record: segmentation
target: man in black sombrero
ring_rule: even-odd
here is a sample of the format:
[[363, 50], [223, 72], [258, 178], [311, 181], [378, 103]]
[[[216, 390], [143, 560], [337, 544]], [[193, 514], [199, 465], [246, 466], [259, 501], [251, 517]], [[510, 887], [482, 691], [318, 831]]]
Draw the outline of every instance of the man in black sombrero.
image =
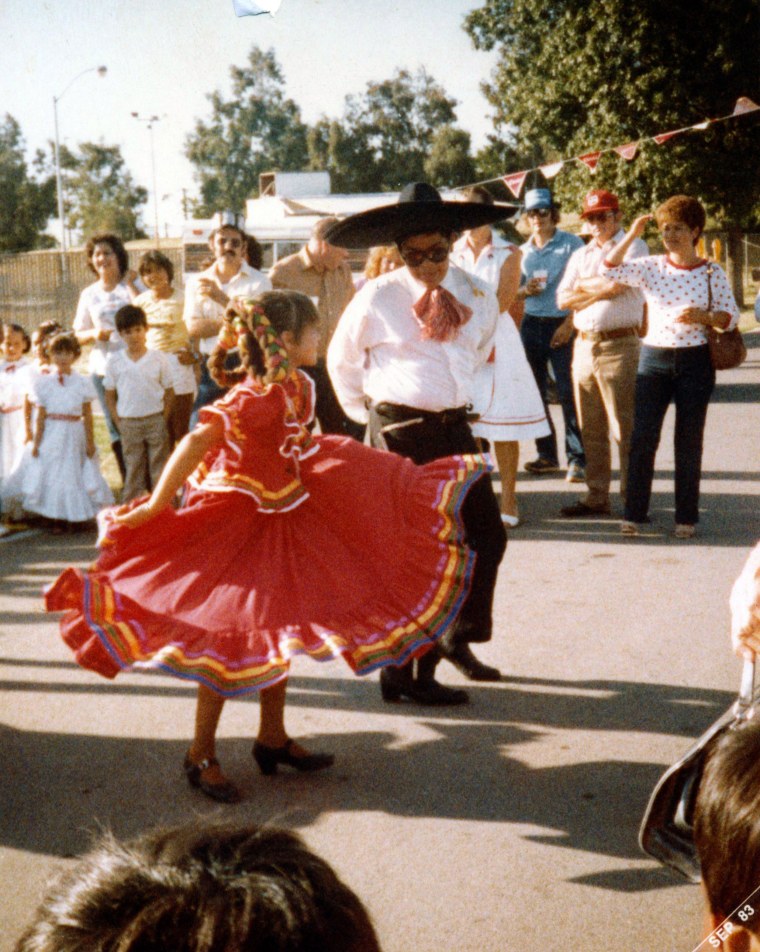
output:
[[[395, 243], [406, 266], [365, 284], [341, 316], [328, 351], [328, 367], [337, 396], [349, 417], [368, 424], [373, 445], [401, 454], [420, 464], [452, 454], [479, 452], [470, 428], [472, 387], [475, 374], [491, 354], [499, 311], [495, 295], [482, 281], [449, 264], [449, 252], [458, 232], [509, 217], [512, 206], [443, 201], [434, 187], [420, 182], [403, 189], [398, 201], [351, 217], [331, 227], [325, 237], [332, 244], [353, 249]], [[471, 488], [462, 509], [467, 543], [477, 555], [471, 590], [438, 649], [405, 666], [381, 670], [381, 689], [384, 700], [392, 701], [404, 696], [425, 704], [461, 704], [469, 700], [466, 692], [439, 684], [433, 675], [441, 656], [450, 661], [472, 681], [499, 681], [501, 672], [478, 661], [469, 643], [490, 641], [492, 629], [492, 603], [498, 568], [506, 547], [506, 536], [489, 477], [484, 475]]]

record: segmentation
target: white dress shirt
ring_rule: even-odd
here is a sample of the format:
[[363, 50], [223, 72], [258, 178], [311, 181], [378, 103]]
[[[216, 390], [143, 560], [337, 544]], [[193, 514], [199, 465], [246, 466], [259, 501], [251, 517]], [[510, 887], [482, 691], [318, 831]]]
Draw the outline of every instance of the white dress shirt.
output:
[[123, 282], [119, 283], [111, 291], [106, 291], [99, 280], [85, 288], [81, 292], [73, 325], [73, 332], [96, 330], [107, 330], [110, 335], [107, 340], [96, 339], [93, 343], [89, 359], [89, 372], [99, 376], [104, 374], [107, 355], [123, 349], [124, 345], [115, 327], [115, 314], [122, 307], [131, 303], [131, 297], [127, 285]]
[[498, 305], [495, 295], [484, 282], [451, 265], [441, 286], [474, 311], [471, 318], [459, 330], [455, 340], [441, 342], [422, 337], [423, 327], [411, 308], [428, 289], [413, 277], [405, 267], [381, 276], [365, 285], [349, 303], [338, 324], [328, 350], [327, 365], [336, 394], [347, 415], [362, 424], [368, 420], [365, 397], [376, 403], [387, 402], [435, 412], [465, 406], [472, 401], [475, 372], [486, 362], [493, 345], [498, 317]]

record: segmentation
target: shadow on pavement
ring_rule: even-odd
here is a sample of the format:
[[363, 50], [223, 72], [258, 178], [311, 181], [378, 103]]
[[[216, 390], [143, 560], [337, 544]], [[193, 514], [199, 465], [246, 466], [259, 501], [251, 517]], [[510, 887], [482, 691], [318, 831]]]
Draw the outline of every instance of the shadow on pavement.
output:
[[[289, 705], [333, 710], [360, 710], [413, 717], [426, 730], [425, 740], [408, 743], [393, 731], [371, 730], [308, 738], [311, 747], [336, 751], [336, 768], [310, 777], [285, 770], [272, 779], [258, 775], [250, 758], [250, 737], [220, 739], [219, 756], [229, 774], [243, 789], [244, 801], [232, 807], [216, 805], [188, 787], [180, 769], [186, 744], [182, 741], [29, 731], [0, 726], [0, 755], [6, 768], [0, 775], [0, 844], [14, 849], [69, 857], [87, 848], [94, 833], [106, 827], [120, 836], [132, 836], [150, 826], [210, 817], [308, 827], [326, 813], [375, 812], [401, 817], [424, 817], [526, 825], [539, 828], [514, 833], [532, 841], [629, 861], [638, 859], [637, 830], [648, 797], [665, 764], [628, 761], [624, 745], [618, 758], [577, 763], [578, 741], [556, 730], [590, 730], [696, 736], [734, 699], [726, 692], [661, 684], [512, 678], [497, 686], [471, 688], [473, 704], [464, 708], [437, 711], [407, 704], [383, 705], [374, 681], [294, 677], [290, 688]], [[623, 891], [639, 891], [673, 885], [673, 880], [657, 872], [626, 869], [585, 877], [586, 884]], [[174, 697], [190, 695], [193, 689], [153, 687], [138, 675], [134, 683], [61, 685], [18, 683], [25, 691], [125, 691]]]

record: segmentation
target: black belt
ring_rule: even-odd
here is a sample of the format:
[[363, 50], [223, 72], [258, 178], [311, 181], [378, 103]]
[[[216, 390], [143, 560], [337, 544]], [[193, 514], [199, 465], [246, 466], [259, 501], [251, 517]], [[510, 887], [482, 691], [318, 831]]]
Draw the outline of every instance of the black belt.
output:
[[463, 423], [475, 422], [480, 415], [472, 413], [471, 405], [437, 411], [430, 411], [387, 402], [382, 402], [373, 406], [375, 411], [381, 416], [395, 423], [410, 425], [417, 423], [432, 423], [445, 426], [457, 425]]

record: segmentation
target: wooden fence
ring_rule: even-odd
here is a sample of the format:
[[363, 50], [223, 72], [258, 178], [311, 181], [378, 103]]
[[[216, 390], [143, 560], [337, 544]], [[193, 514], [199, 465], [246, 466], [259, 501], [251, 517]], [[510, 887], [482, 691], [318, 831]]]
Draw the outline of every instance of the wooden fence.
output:
[[[64, 254], [57, 251], [41, 251], [0, 255], [0, 316], [3, 322], [19, 324], [30, 332], [45, 320], [56, 319], [63, 327], [70, 327], [73, 322], [80, 292], [95, 280], [95, 274], [88, 268], [84, 250], [78, 249]], [[162, 242], [161, 250], [174, 264], [176, 283], [182, 284], [181, 248], [176, 242], [174, 247], [165, 247]], [[137, 248], [130, 248], [131, 242], [127, 245], [130, 267], [135, 269], [142, 253], [146, 248], [144, 242]]]

